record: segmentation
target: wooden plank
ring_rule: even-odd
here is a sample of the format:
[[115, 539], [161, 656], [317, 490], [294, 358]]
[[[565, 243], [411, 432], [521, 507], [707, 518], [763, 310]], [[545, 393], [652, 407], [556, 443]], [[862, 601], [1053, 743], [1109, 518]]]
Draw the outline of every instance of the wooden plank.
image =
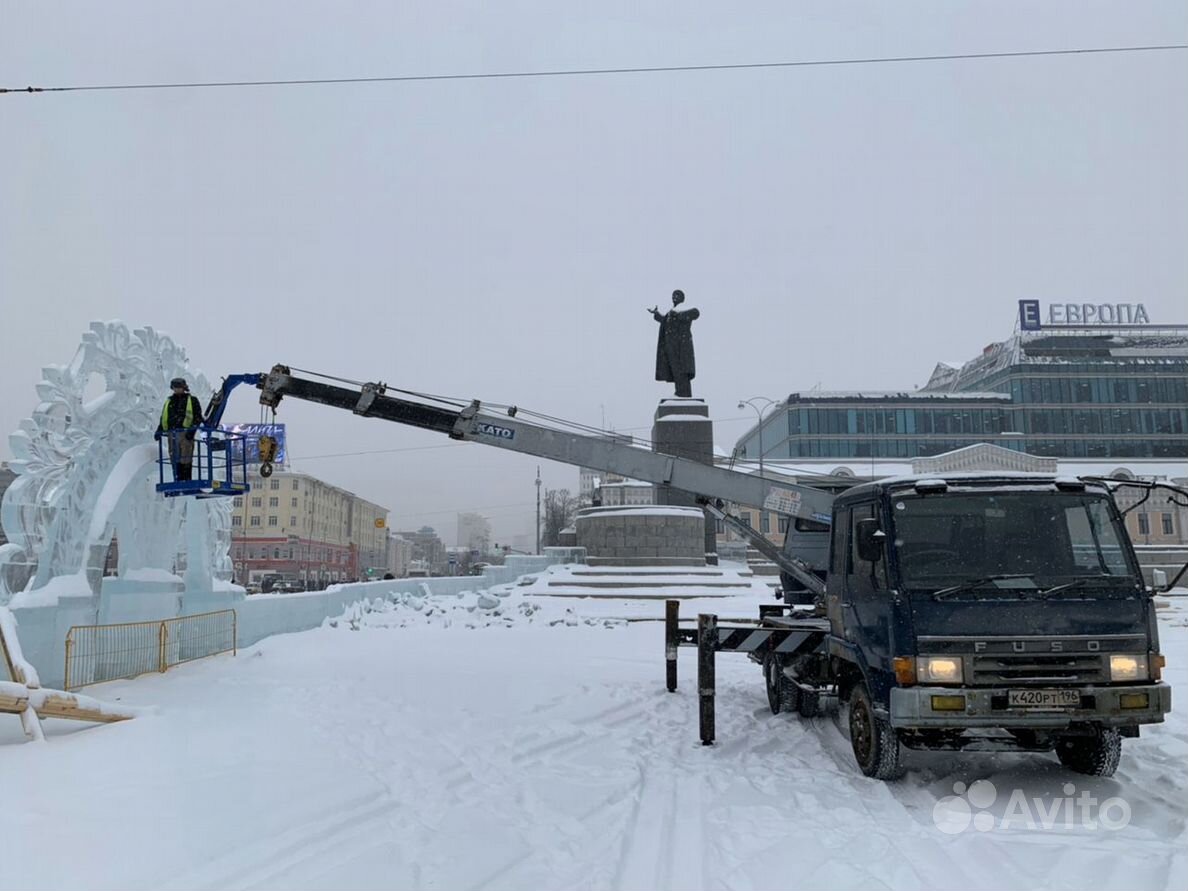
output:
[[21, 714], [28, 706], [28, 696], [15, 695], [7, 692], [0, 692], [0, 712], [4, 712], [14, 714]]
[[128, 720], [136, 716], [134, 711], [120, 708], [86, 697], [80, 697], [74, 694], [56, 690], [43, 690], [40, 696], [32, 697], [34, 708], [42, 718], [50, 717], [73, 720], [80, 720], [103, 723], [109, 723]]
[[30, 698], [39, 692], [30, 693], [29, 689], [22, 684], [10, 682], [0, 682], [0, 712], [15, 714], [20, 717], [23, 729], [28, 739], [34, 741], [45, 740], [39, 717], [30, 704]]

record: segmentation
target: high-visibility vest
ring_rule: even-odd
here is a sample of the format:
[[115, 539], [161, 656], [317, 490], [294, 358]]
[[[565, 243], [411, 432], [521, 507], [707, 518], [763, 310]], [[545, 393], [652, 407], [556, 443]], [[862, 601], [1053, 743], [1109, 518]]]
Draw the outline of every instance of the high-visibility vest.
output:
[[[187, 393], [185, 412], [183, 420], [182, 429], [187, 429], [193, 426], [194, 415], [193, 408], [194, 397]], [[170, 430], [168, 416], [171, 397], [166, 399], [165, 403], [162, 410], [161, 421], [161, 426], [162, 430]]]

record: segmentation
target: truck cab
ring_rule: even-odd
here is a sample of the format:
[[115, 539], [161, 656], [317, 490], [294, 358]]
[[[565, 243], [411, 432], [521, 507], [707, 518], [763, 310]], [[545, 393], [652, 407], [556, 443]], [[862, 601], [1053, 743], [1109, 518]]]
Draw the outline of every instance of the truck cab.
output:
[[839, 495], [834, 506], [824, 609], [829, 622], [827, 676], [849, 708], [849, 727], [856, 758], [866, 775], [890, 778], [899, 771], [899, 748], [1055, 750], [1064, 765], [1084, 773], [1109, 776], [1117, 766], [1122, 736], [1137, 736], [1142, 724], [1160, 722], [1170, 707], [1170, 688], [1159, 681], [1162, 666], [1154, 606], [1110, 490], [1098, 483], [1033, 474], [951, 474], [938, 477], [897, 478], [857, 486]]

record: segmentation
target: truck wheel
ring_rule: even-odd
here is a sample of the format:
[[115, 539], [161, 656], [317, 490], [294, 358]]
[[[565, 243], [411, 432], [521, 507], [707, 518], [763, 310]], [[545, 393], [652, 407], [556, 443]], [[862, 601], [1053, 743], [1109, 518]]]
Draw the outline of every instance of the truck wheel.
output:
[[782, 665], [779, 659], [773, 655], [769, 655], [764, 659], [763, 668], [769, 706], [773, 714], [778, 714], [782, 712], [792, 712], [797, 709], [798, 689], [785, 678], [782, 673]]
[[1109, 777], [1113, 776], [1119, 764], [1121, 749], [1121, 733], [1115, 728], [1098, 728], [1091, 737], [1066, 737], [1057, 741], [1055, 747], [1056, 754], [1063, 765], [1076, 772], [1092, 776]]
[[876, 715], [865, 683], [861, 683], [854, 688], [851, 694], [849, 706], [849, 723], [851, 744], [858, 766], [864, 775], [881, 780], [894, 780], [904, 773], [900, 761], [900, 744], [896, 733], [889, 723]]

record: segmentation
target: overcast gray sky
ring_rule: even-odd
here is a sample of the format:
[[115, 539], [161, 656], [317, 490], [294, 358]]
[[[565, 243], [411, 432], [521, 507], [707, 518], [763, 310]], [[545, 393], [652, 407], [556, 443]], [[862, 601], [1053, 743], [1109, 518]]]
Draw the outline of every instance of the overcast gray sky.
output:
[[[709, 400], [719, 445], [729, 447], [748, 425], [738, 399], [810, 388], [907, 388], [923, 384], [937, 359], [966, 359], [1011, 332], [1017, 300], [1145, 303], [1153, 321], [1188, 322], [1188, 53], [1177, 52], [569, 78], [0, 96], [0, 431], [11, 431], [34, 409], [41, 365], [69, 362], [90, 319], [117, 319], [170, 332], [211, 378], [280, 363], [443, 394], [513, 403], [567, 418], [646, 434], [657, 400], [672, 391], [653, 379], [656, 325], [644, 311], [680, 286], [703, 315], [694, 327], [698, 367], [693, 393]], [[283, 2], [4, 3], [0, 8], [0, 87], [310, 78], [730, 63], [1186, 43], [1188, 4], [1170, 2], [691, 2], [313, 3]], [[532, 528], [534, 460], [312, 405], [284, 404], [294, 465], [388, 506], [397, 529], [431, 524], [452, 541], [457, 510], [490, 515], [498, 539]], [[546, 464], [545, 486], [577, 488], [576, 469]], [[245, 392], [227, 419], [256, 420], [259, 409]], [[382, 449], [417, 450], [331, 459], [314, 456]]]

